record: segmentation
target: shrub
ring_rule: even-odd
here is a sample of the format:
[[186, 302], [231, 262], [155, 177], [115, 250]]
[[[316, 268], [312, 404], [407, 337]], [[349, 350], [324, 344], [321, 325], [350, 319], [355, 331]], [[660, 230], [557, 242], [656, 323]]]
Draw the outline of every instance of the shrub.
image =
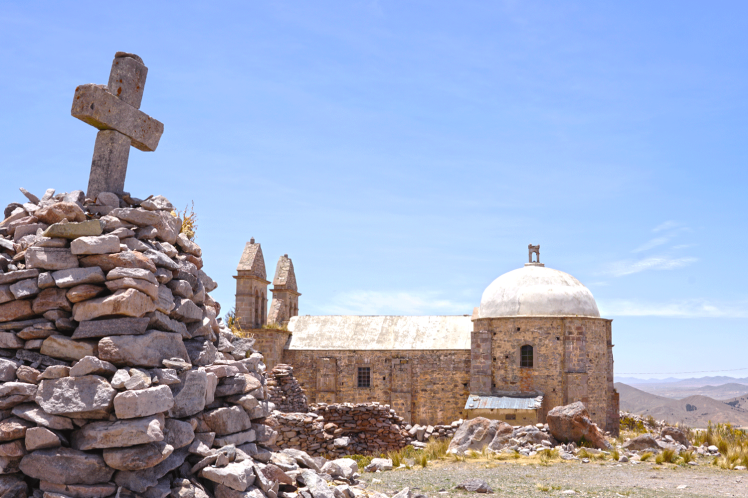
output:
[[611, 456], [613, 460], [618, 461], [620, 458], [620, 454], [618, 450], [619, 449], [613, 449], [611, 453]]
[[355, 454], [353, 455], [347, 455], [342, 458], [349, 458], [355, 460], [358, 465], [360, 473], [364, 468], [370, 464], [373, 457], [364, 455]]
[[620, 432], [628, 431], [636, 433], [646, 433], [647, 429], [642, 421], [629, 416], [625, 416], [620, 419]]
[[644, 452], [640, 457], [640, 461], [644, 462], [645, 461], [649, 460], [653, 455], [653, 453], [651, 452]]
[[695, 457], [693, 451], [687, 451], [689, 452], [684, 452], [680, 455], [683, 460], [684, 465], [685, 464], [689, 464], [688, 463], [695, 460]]
[[182, 225], [179, 232], [185, 234], [189, 240], [194, 240], [195, 236], [195, 232], [197, 228], [197, 217], [194, 211], [194, 202], [193, 200], [191, 206], [186, 207], [182, 215]]
[[677, 461], [678, 457], [677, 453], [671, 449], [666, 449], [656, 456], [655, 461], [656, 464], [669, 463], [674, 463]]

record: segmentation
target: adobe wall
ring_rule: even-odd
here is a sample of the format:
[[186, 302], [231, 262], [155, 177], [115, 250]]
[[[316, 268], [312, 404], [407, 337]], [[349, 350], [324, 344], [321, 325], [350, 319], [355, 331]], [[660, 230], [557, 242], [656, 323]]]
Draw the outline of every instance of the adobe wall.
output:
[[[464, 417], [464, 408], [469, 392], [470, 368], [470, 350], [372, 351], [328, 351], [284, 350], [283, 362], [294, 366], [295, 375], [307, 394], [310, 403], [358, 403], [377, 402], [389, 405], [410, 424], [432, 424], [447, 423]], [[371, 368], [371, 388], [357, 388], [357, 374], [359, 366]]]
[[[508, 317], [479, 319], [474, 321], [474, 338], [490, 336], [491, 366], [491, 393], [501, 395], [543, 395], [545, 400], [538, 416], [543, 421], [548, 411], [554, 407], [580, 401], [585, 403], [594, 422], [606, 430], [616, 433], [618, 426], [611, 406], [614, 402], [612, 382], [612, 366], [611, 321], [606, 319], [575, 317]], [[520, 367], [520, 347], [527, 344], [533, 347], [534, 363], [532, 368]], [[487, 379], [474, 370], [473, 375], [475, 385], [484, 390], [488, 384]]]

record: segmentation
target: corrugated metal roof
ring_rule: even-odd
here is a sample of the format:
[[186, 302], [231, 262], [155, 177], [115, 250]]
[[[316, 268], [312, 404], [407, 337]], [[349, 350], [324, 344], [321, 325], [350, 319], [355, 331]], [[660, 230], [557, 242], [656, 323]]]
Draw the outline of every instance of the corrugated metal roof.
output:
[[288, 328], [292, 333], [289, 350], [469, 350], [473, 325], [469, 316], [300, 316], [291, 318]]
[[543, 396], [527, 398], [503, 396], [488, 396], [470, 395], [465, 406], [465, 410], [478, 409], [508, 409], [531, 410], [540, 408], [543, 400]]

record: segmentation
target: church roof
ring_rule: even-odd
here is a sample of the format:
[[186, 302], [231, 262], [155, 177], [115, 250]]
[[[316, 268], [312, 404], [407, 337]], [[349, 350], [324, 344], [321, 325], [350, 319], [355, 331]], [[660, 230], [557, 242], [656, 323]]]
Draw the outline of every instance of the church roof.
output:
[[470, 316], [307, 316], [292, 317], [287, 329], [292, 332], [289, 349], [294, 350], [469, 350], [471, 346], [471, 332], [473, 327]]
[[248, 242], [247, 242], [241, 257], [237, 270], [240, 276], [253, 276], [265, 280], [267, 278], [263, 254], [259, 243], [255, 243], [253, 238]]
[[288, 289], [297, 292], [297, 286], [294, 268], [292, 261], [287, 255], [282, 255], [277, 264], [275, 276], [273, 280], [273, 284], [276, 289]]
[[483, 293], [477, 318], [485, 318], [519, 316], [572, 316], [601, 317], [592, 293], [574, 277], [561, 271], [545, 267], [539, 263], [528, 263], [524, 267], [508, 272], [492, 282]]

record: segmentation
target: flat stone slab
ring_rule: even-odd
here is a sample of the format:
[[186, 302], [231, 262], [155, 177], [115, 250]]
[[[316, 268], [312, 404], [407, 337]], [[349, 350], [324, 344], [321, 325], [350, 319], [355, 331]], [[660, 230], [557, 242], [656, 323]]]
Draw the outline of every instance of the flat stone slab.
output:
[[72, 339], [77, 339], [94, 338], [125, 335], [141, 335], [145, 333], [150, 321], [147, 316], [142, 318], [122, 318], [87, 321], [80, 322], [78, 327], [73, 334]]
[[71, 484], [67, 485], [54, 483], [42, 480], [39, 484], [40, 489], [45, 492], [61, 494], [73, 498], [104, 498], [115, 494], [117, 490], [116, 484], [110, 482], [106, 483], [101, 483], [89, 485], [85, 484]]
[[21, 471], [26, 475], [36, 479], [40, 479], [59, 484], [88, 484], [105, 483], [109, 481], [114, 473], [114, 469], [108, 467], [101, 456], [63, 447], [52, 449], [38, 450], [24, 457], [20, 464]]
[[10, 284], [18, 281], [30, 278], [35, 278], [39, 276], [39, 271], [35, 269], [28, 269], [22, 270], [13, 271], [6, 273], [0, 274], [0, 285], [6, 284]]
[[118, 419], [127, 419], [152, 415], [159, 413], [165, 412], [173, 407], [174, 401], [171, 390], [168, 386], [159, 386], [144, 389], [130, 390], [120, 393], [115, 396], [114, 402], [115, 414]]
[[161, 441], [164, 439], [163, 430], [164, 416], [152, 416], [150, 417], [127, 420], [120, 420], [113, 422], [95, 422], [89, 423], [73, 433], [71, 437], [71, 446], [76, 449], [84, 450], [127, 447]]
[[95, 343], [91, 343], [84, 341], [76, 341], [62, 335], [51, 335], [45, 339], [40, 350], [41, 354], [55, 358], [68, 361], [76, 361], [88, 356], [94, 356], [96, 347]]
[[16, 406], [12, 409], [12, 414], [20, 418], [36, 423], [37, 425], [57, 430], [73, 430], [73, 425], [72, 420], [66, 417], [49, 414], [34, 403], [29, 403]]
[[0, 305], [0, 322], [8, 322], [32, 317], [35, 313], [33, 311], [31, 302], [27, 300], [23, 300], [19, 301], [13, 301]]
[[113, 95], [103, 85], [85, 84], [77, 87], [75, 93], [71, 110], [71, 115], [101, 130], [115, 130], [129, 138], [133, 147], [143, 151], [152, 151], [156, 149], [164, 129], [164, 124], [149, 116], [143, 112]]
[[100, 235], [98, 236], [87, 236], [77, 238], [71, 242], [71, 252], [76, 255], [88, 255], [120, 253], [120, 239], [115, 235]]
[[98, 346], [100, 359], [110, 362], [117, 366], [152, 367], [161, 367], [163, 359], [179, 358], [189, 363], [189, 356], [180, 334], [164, 332], [154, 330], [142, 335], [127, 335], [106, 337], [100, 340]]
[[39, 385], [36, 396], [36, 402], [47, 413], [57, 415], [71, 415], [76, 414], [81, 415], [89, 412], [106, 411], [111, 411], [114, 397], [117, 393], [103, 377], [91, 375], [80, 377], [65, 377], [57, 379], [42, 380]]
[[103, 453], [103, 457], [108, 466], [118, 470], [127, 471], [135, 471], [153, 467], [166, 459], [174, 451], [174, 447], [162, 441], [127, 448], [105, 449]]
[[188, 455], [187, 448], [176, 450], [162, 462], [151, 468], [139, 471], [118, 471], [115, 477], [115, 482], [120, 486], [138, 493], [143, 493], [149, 488], [158, 485], [158, 481], [169, 472], [181, 466]]
[[50, 248], [34, 246], [27, 249], [25, 256], [26, 260], [26, 264], [28, 268], [51, 270], [61, 270], [71, 268], [75, 268], [79, 266], [78, 258], [72, 254], [71, 250], [66, 248]]
[[42, 233], [43, 236], [53, 238], [75, 239], [79, 237], [88, 236], [96, 236], [102, 234], [102, 226], [99, 220], [88, 220], [90, 221], [66, 223], [62, 224], [58, 223], [50, 226]]
[[98, 267], [89, 267], [87, 268], [76, 268], [52, 272], [51, 276], [54, 280], [57, 287], [64, 288], [69, 288], [83, 284], [97, 284], [105, 282], [104, 272]]
[[139, 318], [150, 312], [155, 311], [155, 306], [151, 298], [145, 294], [134, 289], [122, 289], [109, 296], [89, 300], [77, 303], [73, 307], [73, 316], [76, 321], [80, 322], [102, 317], [116, 315], [122, 315]]

